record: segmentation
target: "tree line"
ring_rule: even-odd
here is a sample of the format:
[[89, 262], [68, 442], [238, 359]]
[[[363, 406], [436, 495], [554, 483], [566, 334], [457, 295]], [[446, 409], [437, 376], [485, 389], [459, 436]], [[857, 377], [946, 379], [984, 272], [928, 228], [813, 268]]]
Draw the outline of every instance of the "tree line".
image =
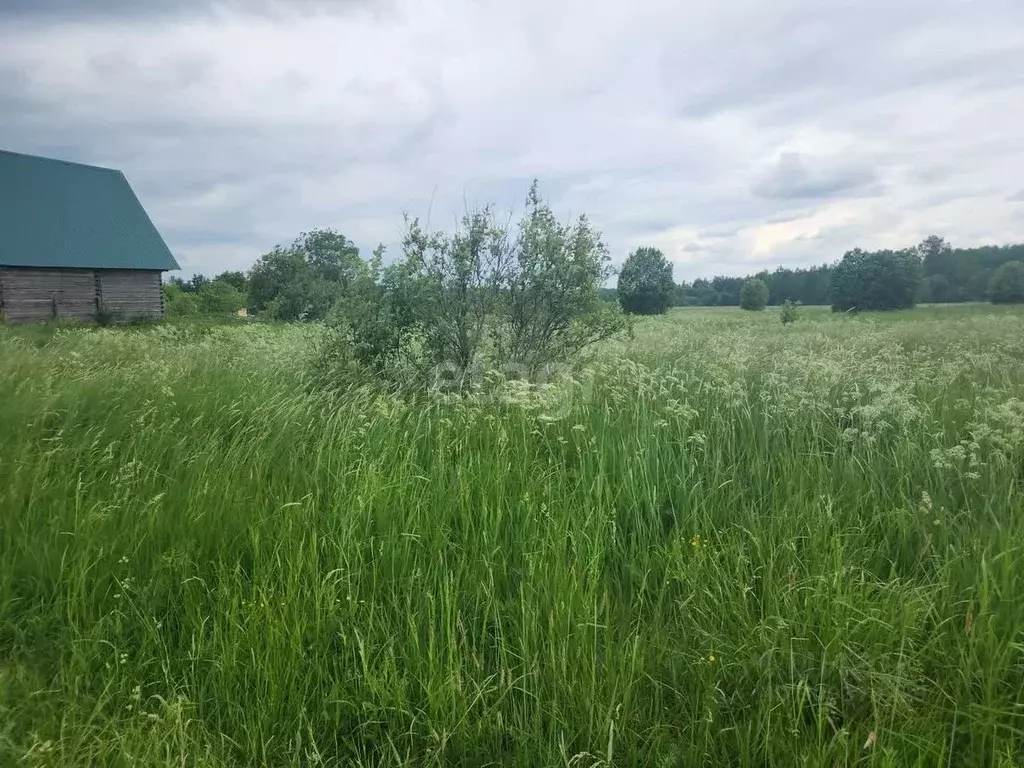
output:
[[[996, 271], [1005, 264], [1024, 261], [1024, 244], [967, 248], [954, 248], [940, 236], [930, 236], [917, 246], [903, 250], [866, 252], [856, 249], [848, 254], [875, 254], [874, 260], [919, 259], [921, 272], [914, 282], [913, 303], [945, 303], [984, 302], [991, 298], [990, 288]], [[673, 306], [739, 306], [742, 287], [747, 280], [756, 278], [768, 287], [768, 305], [781, 305], [787, 300], [808, 305], [833, 305], [832, 287], [834, 272], [841, 262], [797, 269], [780, 267], [772, 271], [765, 270], [743, 277], [716, 276], [710, 279], [700, 279], [675, 285], [671, 298]]]
[[[598, 297], [620, 305], [629, 314], [660, 314], [672, 306], [737, 306], [756, 309], [768, 305], [831, 305], [838, 311], [907, 308], [919, 303], [946, 303], [992, 301], [1010, 303], [1024, 301], [1024, 245], [953, 248], [943, 237], [930, 236], [916, 246], [900, 250], [863, 251], [855, 248], [835, 263], [794, 269], [782, 267], [742, 277], [724, 276], [675, 283], [671, 262], [657, 248], [641, 247], [629, 255], [618, 274], [617, 288], [598, 288]], [[289, 247], [278, 246], [259, 258], [248, 272], [226, 271], [211, 279], [199, 274], [188, 280], [173, 277], [164, 288], [168, 316], [233, 315], [244, 309], [264, 319], [295, 321], [328, 319], [341, 299], [375, 267], [382, 274], [383, 246], [378, 246], [369, 262], [363, 258], [354, 243], [334, 230], [322, 229], [301, 234]], [[409, 221], [403, 249], [407, 261], [416, 241], [410, 237], [416, 230]], [[471, 216], [462, 222], [470, 229], [481, 224]], [[598, 276], [604, 281], [611, 273]]]

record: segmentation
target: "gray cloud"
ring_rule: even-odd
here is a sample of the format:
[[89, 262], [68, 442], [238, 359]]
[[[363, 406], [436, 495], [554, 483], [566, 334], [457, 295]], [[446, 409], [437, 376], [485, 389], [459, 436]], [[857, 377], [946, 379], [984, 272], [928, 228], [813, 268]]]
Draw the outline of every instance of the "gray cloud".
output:
[[873, 169], [866, 166], [807, 162], [799, 152], [783, 153], [777, 163], [752, 186], [754, 194], [761, 197], [786, 200], [835, 197], [845, 194], [862, 193], [876, 182], [877, 178]]
[[137, 17], [147, 18], [189, 15], [196, 12], [243, 12], [271, 14], [309, 12], [343, 4], [347, 0], [146, 0], [142, 3], [137, 0], [0, 0], [0, 15], [32, 19], [45, 19], [49, 17], [57, 17], [63, 20], [124, 18]]
[[335, 226], [365, 248], [398, 242], [403, 210], [447, 227], [467, 205], [490, 202], [507, 211], [519, 205], [534, 175], [562, 214], [588, 212], [619, 259], [641, 244], [656, 245], [676, 260], [678, 279], [771, 266], [822, 263], [853, 247], [904, 246], [936, 230], [958, 244], [1024, 238], [1024, 225], [1014, 200], [1024, 169], [1024, 154], [1015, 129], [1024, 115], [1024, 88], [1016, 61], [1024, 9], [1016, 0], [985, 0], [979, 7], [950, 0], [865, 1], [855, 7], [796, 0], [737, 0], [715, 5], [648, 0], [619, 4], [430, 0], [171, 2], [0, 0], [0, 147], [123, 168], [186, 271], [245, 267], [262, 252], [314, 226]]
[[0, 0], [0, 14], [12, 18], [45, 19], [53, 16], [63, 19], [122, 17], [126, 15], [149, 17], [168, 14], [175, 15], [192, 10], [212, 7], [209, 0], [150, 0], [144, 3], [122, 0]]
[[701, 239], [714, 240], [728, 239], [736, 236], [740, 231], [742, 227], [734, 223], [726, 223], [715, 227], [702, 230], [697, 234]]

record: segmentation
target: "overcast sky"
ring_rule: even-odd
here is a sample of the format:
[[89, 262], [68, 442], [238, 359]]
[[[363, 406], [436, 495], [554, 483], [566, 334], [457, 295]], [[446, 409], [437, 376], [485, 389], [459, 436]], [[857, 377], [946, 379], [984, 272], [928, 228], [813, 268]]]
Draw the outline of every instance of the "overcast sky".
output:
[[206, 2], [199, 0], [0, 0], [0, 148], [121, 168], [187, 273], [246, 268], [262, 253], [312, 227], [337, 227], [368, 253], [377, 242], [398, 243], [404, 212], [429, 218], [433, 228], [448, 228], [466, 205], [491, 202], [506, 210], [520, 204], [534, 176], [561, 215], [590, 214], [619, 262], [637, 245], [658, 245], [673, 260], [676, 280], [833, 261], [851, 247], [901, 247], [937, 232], [959, 245], [1024, 241], [1024, 3], [1020, 0], [625, 0], [318, 0]]

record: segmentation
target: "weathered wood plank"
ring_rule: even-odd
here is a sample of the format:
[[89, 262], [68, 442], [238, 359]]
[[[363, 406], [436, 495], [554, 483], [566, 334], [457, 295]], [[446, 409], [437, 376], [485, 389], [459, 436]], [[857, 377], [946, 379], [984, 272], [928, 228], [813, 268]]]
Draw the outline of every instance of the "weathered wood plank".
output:
[[163, 316], [163, 295], [159, 271], [138, 270], [39, 269], [35, 268], [0, 267], [0, 308], [11, 322], [25, 322], [61, 319], [93, 320], [101, 306], [121, 317], [128, 320]]
[[156, 271], [140, 270], [98, 270], [100, 299], [104, 307], [127, 319], [134, 319], [163, 316], [163, 297], [160, 273]]
[[14, 322], [66, 318], [91, 319], [96, 311], [96, 297], [92, 270], [59, 270], [4, 268], [0, 273], [0, 279], [3, 283], [3, 308], [8, 319]]

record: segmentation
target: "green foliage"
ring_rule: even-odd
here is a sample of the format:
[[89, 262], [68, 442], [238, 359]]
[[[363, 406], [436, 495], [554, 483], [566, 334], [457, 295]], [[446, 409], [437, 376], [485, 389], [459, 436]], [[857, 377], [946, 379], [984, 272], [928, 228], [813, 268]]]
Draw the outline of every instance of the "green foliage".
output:
[[[769, 289], [768, 303], [774, 305], [781, 304], [785, 298], [801, 301], [804, 305], [822, 305], [828, 303], [830, 267], [823, 265], [819, 267], [791, 269], [780, 267], [772, 272], [763, 271], [751, 276], [761, 280]], [[711, 279], [698, 279], [690, 283], [684, 282], [676, 286], [672, 302], [678, 306], [739, 306], [740, 292], [745, 281], [751, 278], [716, 276]]]
[[184, 281], [175, 278], [163, 285], [165, 316], [173, 320], [198, 317], [202, 315], [223, 317], [232, 315], [246, 306], [246, 296], [235, 287], [230, 280], [218, 278], [212, 281], [207, 279]]
[[918, 248], [924, 262], [926, 285], [925, 299], [932, 302], [944, 302], [985, 301], [988, 297], [988, 291], [994, 271], [1005, 263], [1024, 260], [1024, 245], [992, 246], [964, 249], [953, 248], [942, 239], [934, 236], [925, 240]]
[[760, 311], [764, 310], [767, 304], [769, 295], [768, 288], [764, 282], [758, 278], [751, 278], [744, 282], [740, 293], [739, 302], [740, 307], [745, 310], [756, 311]]
[[196, 292], [186, 292], [183, 288], [181, 282], [173, 279], [169, 282], [163, 285], [165, 309], [165, 316], [169, 319], [177, 319], [197, 316], [200, 311], [199, 303]]
[[333, 230], [327, 229], [302, 233], [293, 244], [292, 248], [303, 255], [310, 270], [315, 277], [328, 282], [340, 284], [342, 292], [346, 291], [352, 281], [364, 274], [366, 267], [364, 261], [360, 258], [358, 248], [343, 235]]
[[930, 265], [933, 269], [930, 271], [935, 271], [935, 267], [953, 256], [953, 250], [950, 244], [941, 236], [931, 235], [924, 239], [916, 248], [918, 254], [926, 268]]
[[950, 301], [953, 294], [953, 287], [950, 283], [948, 278], [943, 274], [933, 274], [925, 277], [923, 281], [919, 300], [923, 303], [946, 303]]
[[307, 386], [304, 364], [326, 329], [315, 324], [87, 329], [22, 326], [0, 332], [0, 766], [579, 766], [1011, 766], [1021, 747], [1024, 521], [1020, 469], [1024, 464], [1024, 309], [975, 305], [846, 318], [807, 308], [790, 328], [738, 310], [682, 311], [636, 322], [634, 338], [605, 341], [583, 373], [552, 388], [568, 405], [553, 418], [540, 388], [411, 399], [360, 386], [330, 395]]
[[344, 295], [342, 287], [339, 283], [327, 280], [310, 273], [305, 273], [297, 279], [283, 286], [276, 297], [267, 306], [266, 316], [272, 319], [290, 321], [315, 321], [327, 319], [335, 307], [342, 299]]
[[[282, 293], [305, 277], [308, 267], [305, 256], [293, 248], [286, 249], [277, 246], [270, 252], [260, 257], [249, 271], [249, 309], [257, 313], [265, 312], [273, 318], [279, 316]], [[302, 310], [301, 302], [296, 302], [297, 306], [289, 306], [286, 313], [296, 320]]]
[[534, 379], [553, 364], [569, 364], [588, 347], [625, 329], [626, 323], [619, 308], [601, 300], [597, 289], [610, 275], [609, 257], [600, 237], [585, 218], [563, 225], [540, 197], [535, 183], [530, 192], [525, 215], [514, 230], [496, 221], [489, 209], [466, 213], [456, 233], [426, 232], [416, 220], [407, 221], [403, 260], [385, 270], [374, 267], [335, 316], [333, 346], [323, 355], [335, 368], [349, 351], [358, 365], [417, 389], [427, 386], [443, 386], [462, 390], [480, 381], [485, 372], [495, 370], [511, 376]]
[[209, 278], [201, 274], [196, 274], [187, 281], [177, 276], [173, 276], [169, 278], [168, 284], [176, 286], [184, 293], [197, 293], [203, 285], [209, 282]]
[[277, 320], [322, 320], [328, 317], [337, 303], [365, 276], [367, 267], [354, 244], [342, 235], [332, 230], [316, 230], [303, 234], [287, 249], [279, 246], [258, 260], [249, 272], [249, 306], [255, 312]]
[[464, 215], [461, 229], [452, 234], [425, 232], [416, 220], [409, 221], [403, 244], [407, 273], [418, 287], [417, 298], [412, 314], [423, 336], [424, 364], [432, 369], [450, 365], [452, 375], [459, 380], [473, 371], [484, 346], [489, 323], [494, 323], [509, 253], [506, 244], [506, 233], [494, 220], [489, 209]]
[[[976, 248], [954, 248], [941, 237], [931, 236], [914, 248], [923, 263], [924, 278], [918, 290], [918, 301], [930, 303], [978, 302], [987, 300], [990, 281], [994, 270], [1007, 262], [1024, 260], [1024, 244], [1007, 246], [988, 246]], [[818, 267], [790, 269], [781, 267], [772, 272], [765, 271], [752, 276], [762, 280], [769, 288], [769, 305], [779, 305], [787, 298], [808, 305], [825, 305], [830, 303], [830, 285], [833, 265], [824, 264]], [[717, 276], [710, 280], [699, 279], [691, 283], [684, 282], [676, 286], [673, 296], [674, 305], [734, 306], [739, 304], [739, 292], [745, 278]]]
[[522, 366], [528, 376], [533, 376], [546, 366], [570, 361], [590, 346], [625, 330], [626, 322], [619, 308], [600, 299], [597, 289], [613, 275], [609, 256], [600, 234], [584, 215], [569, 224], [561, 223], [547, 203], [541, 198], [536, 180], [528, 194], [526, 212], [519, 224], [517, 235], [501, 266], [499, 312], [492, 336], [499, 364]]
[[383, 266], [384, 246], [378, 246], [365, 274], [355, 282], [345, 302], [336, 306], [328, 324], [330, 330], [318, 346], [313, 368], [317, 385], [334, 388], [346, 386], [354, 381], [365, 381], [368, 373], [373, 381], [408, 384], [423, 374], [416, 364], [418, 335], [415, 308], [418, 304], [421, 285], [413, 276], [408, 261], [401, 260], [387, 267]]
[[658, 249], [649, 247], [641, 247], [628, 256], [619, 275], [617, 294], [622, 308], [631, 314], [648, 315], [664, 314], [671, 305], [675, 287], [672, 274], [673, 270], [672, 265], [665, 257], [664, 253]]
[[921, 257], [917, 250], [867, 252], [856, 249], [845, 254], [841, 262], [832, 269], [830, 290], [833, 311], [906, 309], [915, 306], [922, 279], [922, 266]]
[[1004, 264], [993, 273], [989, 288], [990, 302], [998, 304], [1015, 304], [1024, 303], [1024, 262], [1017, 261]]
[[246, 306], [246, 296], [242, 293], [231, 283], [218, 278], [203, 285], [196, 294], [200, 312], [212, 315], [233, 315], [239, 310]]
[[800, 302], [794, 302], [786, 298], [781, 309], [780, 316], [781, 324], [786, 325], [796, 322], [799, 318], [799, 312]]
[[244, 272], [238, 271], [226, 271], [214, 277], [214, 281], [218, 281], [229, 284], [233, 287], [240, 293], [244, 295], [248, 295], [249, 286], [248, 279]]

